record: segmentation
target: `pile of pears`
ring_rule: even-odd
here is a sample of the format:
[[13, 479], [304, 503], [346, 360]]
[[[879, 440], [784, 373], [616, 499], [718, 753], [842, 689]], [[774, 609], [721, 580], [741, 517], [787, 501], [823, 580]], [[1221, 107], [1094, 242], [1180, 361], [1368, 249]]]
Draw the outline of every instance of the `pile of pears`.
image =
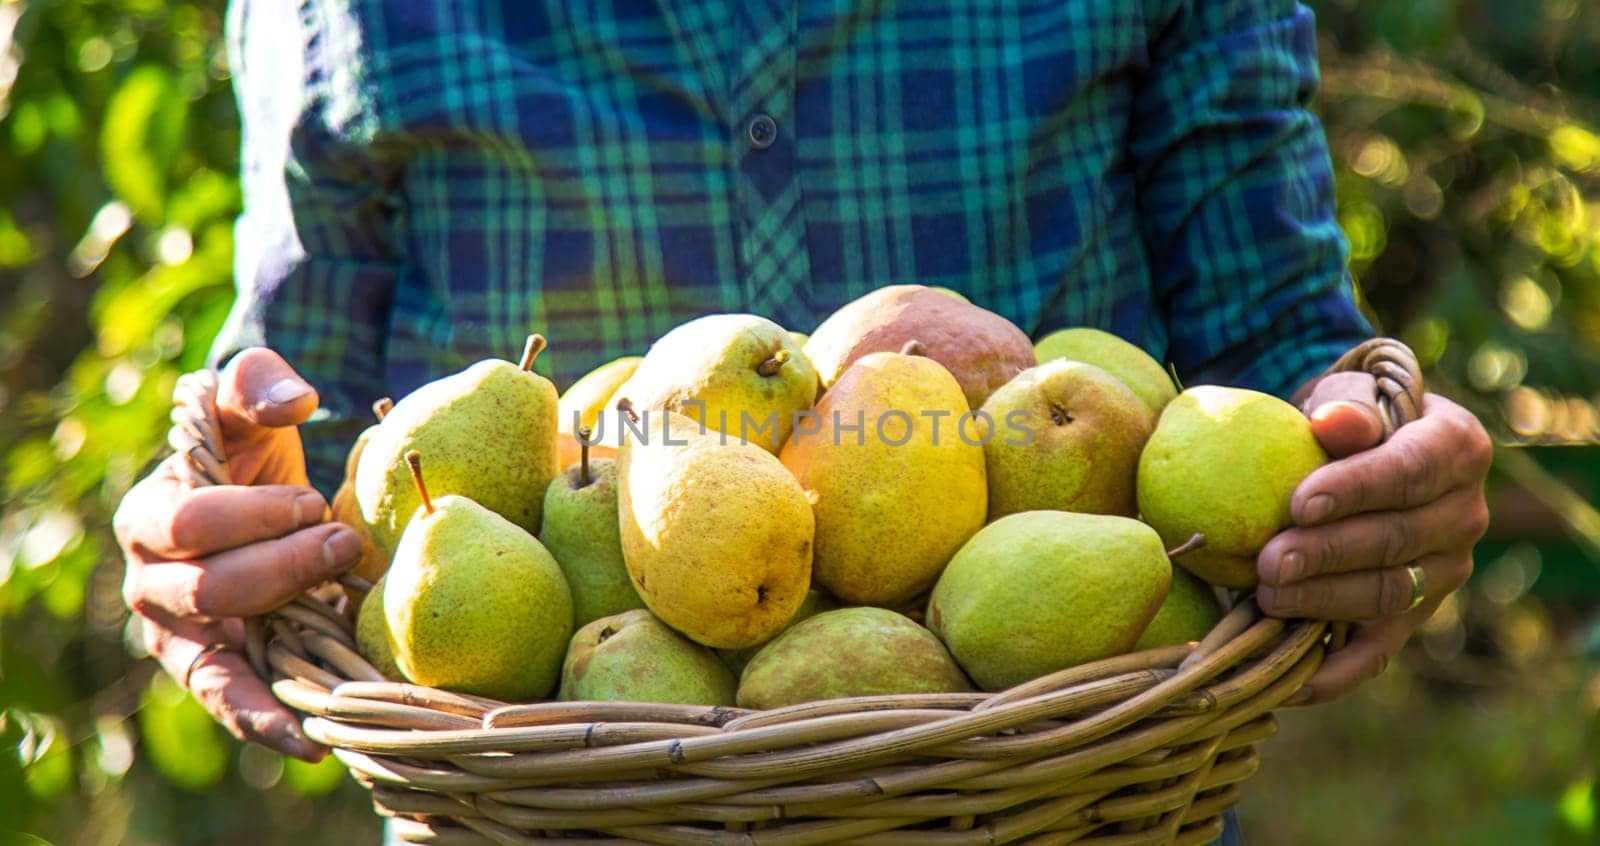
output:
[[946, 289], [901, 284], [879, 289], [839, 309], [807, 337], [754, 314], [715, 314], [690, 321], [661, 336], [644, 355], [609, 361], [561, 392], [533, 368], [546, 342], [532, 335], [519, 361], [485, 360], [375, 408], [381, 419], [357, 440], [332, 511], [365, 539], [358, 573], [374, 585], [369, 595], [351, 594], [359, 650], [385, 677], [510, 702], [551, 698], [776, 708], [830, 698], [1000, 689], [1115, 654], [1199, 639], [1220, 619], [1225, 590], [1252, 586], [1256, 553], [1289, 522], [1288, 498], [1301, 479], [1328, 460], [1299, 410], [1275, 397], [1234, 387], [1200, 386], [1179, 392], [1164, 367], [1133, 344], [1094, 328], [1065, 329], [1034, 343], [1014, 324]]

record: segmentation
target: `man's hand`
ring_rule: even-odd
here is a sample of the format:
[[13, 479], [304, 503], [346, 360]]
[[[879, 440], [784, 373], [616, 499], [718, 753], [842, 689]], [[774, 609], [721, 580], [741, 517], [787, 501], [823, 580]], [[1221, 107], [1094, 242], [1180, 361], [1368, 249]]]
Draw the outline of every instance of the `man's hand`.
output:
[[324, 498], [309, 486], [297, 427], [319, 404], [315, 392], [273, 351], [256, 348], [239, 353], [220, 375], [217, 405], [223, 450], [236, 484], [196, 489], [179, 483], [171, 457], [127, 493], [115, 514], [114, 526], [126, 560], [123, 594], [129, 609], [141, 616], [146, 645], [162, 666], [235, 735], [313, 762], [327, 751], [304, 736], [294, 715], [278, 701], [241, 655], [242, 618], [271, 610], [308, 588], [337, 576], [356, 562], [361, 547], [353, 530], [327, 521]]
[[[1321, 378], [1304, 404], [1315, 434], [1334, 460], [1310, 474], [1296, 489], [1290, 505], [1295, 526], [1274, 537], [1259, 554], [1257, 601], [1268, 615], [1355, 621], [1348, 644], [1332, 654], [1288, 704], [1311, 704], [1332, 700], [1381, 673], [1415, 629], [1437, 609], [1445, 596], [1464, 585], [1472, 570], [1472, 548], [1488, 525], [1483, 489], [1492, 454], [1490, 439], [1474, 414], [1435, 394], [1426, 394], [1421, 417], [1383, 442], [1373, 376], [1360, 373], [1340, 373]], [[1427, 596], [1420, 606], [1407, 611], [1414, 592], [1408, 565], [1421, 566]]]

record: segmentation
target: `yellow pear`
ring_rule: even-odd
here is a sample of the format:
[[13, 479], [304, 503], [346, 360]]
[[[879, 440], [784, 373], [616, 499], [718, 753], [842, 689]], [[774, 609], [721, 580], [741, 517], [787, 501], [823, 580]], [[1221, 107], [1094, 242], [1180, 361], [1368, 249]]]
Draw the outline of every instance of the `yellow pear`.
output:
[[[815, 417], [802, 420], [779, 457], [803, 486], [816, 514], [815, 576], [817, 583], [847, 603], [879, 605], [904, 601], [931, 588], [951, 556], [985, 523], [987, 500], [981, 423], [967, 419], [968, 439], [958, 430], [970, 407], [959, 383], [939, 362], [920, 354], [871, 353], [845, 369], [814, 410]], [[921, 346], [911, 341], [906, 347], [914, 351]]]
[[[783, 630], [806, 597], [810, 585], [814, 520], [803, 489], [771, 453], [703, 427], [686, 416], [660, 409], [643, 409], [624, 439], [617, 456], [618, 516], [624, 561], [638, 594], [653, 614], [697, 642], [714, 648], [737, 649], [764, 642]], [[625, 412], [617, 417], [619, 423], [632, 418]]]
[[[712, 314], [682, 324], [656, 341], [617, 397], [629, 399], [638, 409], [664, 409], [679, 413], [735, 439], [761, 446], [775, 455], [790, 432], [796, 414], [812, 407], [819, 382], [814, 368], [789, 333], [771, 320], [750, 314]], [[621, 425], [611, 414], [597, 425], [601, 437], [611, 444], [605, 429]]]
[[583, 427], [593, 428], [602, 412], [611, 408], [616, 391], [633, 375], [643, 357], [625, 356], [613, 360], [594, 369], [573, 383], [561, 396], [558, 403], [559, 417], [558, 431], [565, 435], [575, 435]]

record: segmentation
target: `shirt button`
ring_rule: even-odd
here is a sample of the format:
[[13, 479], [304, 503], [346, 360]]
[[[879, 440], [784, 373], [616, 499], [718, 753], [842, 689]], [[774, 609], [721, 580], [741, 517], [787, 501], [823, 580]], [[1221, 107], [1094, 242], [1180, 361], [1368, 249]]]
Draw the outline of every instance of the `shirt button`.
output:
[[747, 137], [751, 146], [758, 150], [764, 150], [772, 146], [777, 139], [778, 127], [776, 121], [767, 114], [758, 114], [751, 118], [746, 128]]

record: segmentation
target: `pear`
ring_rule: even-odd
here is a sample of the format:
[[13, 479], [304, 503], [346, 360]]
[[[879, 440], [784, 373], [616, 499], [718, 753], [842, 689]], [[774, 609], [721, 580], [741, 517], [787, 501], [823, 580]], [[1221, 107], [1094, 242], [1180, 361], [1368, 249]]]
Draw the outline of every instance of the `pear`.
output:
[[[393, 681], [407, 681], [394, 659], [394, 644], [381, 601], [362, 602], [357, 613], [355, 628], [357, 652], [386, 678]], [[373, 586], [372, 595], [381, 598], [385, 581], [381, 576]]]
[[1141, 457], [1136, 480], [1140, 513], [1170, 547], [1180, 545], [1197, 533], [1204, 535], [1204, 545], [1180, 557], [1177, 563], [1212, 584], [1244, 589], [1256, 583], [1255, 557], [1271, 537], [1291, 525], [1289, 505], [1293, 491], [1306, 476], [1329, 460], [1301, 411], [1276, 397], [1245, 389], [1201, 385], [1184, 391], [1167, 406]]
[[1058, 359], [1026, 370], [991, 395], [982, 408], [996, 429], [983, 445], [988, 482], [988, 520], [1028, 510], [1053, 510], [1134, 516], [1137, 506], [1134, 485], [1140, 452], [1152, 431], [1146, 408], [1128, 388], [1109, 373], [1093, 365]]
[[897, 285], [877, 289], [837, 310], [814, 330], [804, 349], [827, 389], [831, 389], [850, 365], [866, 355], [877, 352], [897, 352], [914, 339], [924, 344], [928, 356], [950, 370], [960, 385], [970, 408], [979, 408], [991, 392], [1037, 362], [1029, 337], [1005, 318], [968, 302], [952, 292], [918, 285]]
[[408, 450], [418, 449], [430, 456], [430, 471], [438, 488], [469, 498], [533, 534], [539, 529], [543, 499], [541, 495], [557, 472], [557, 396], [553, 384], [530, 370], [545, 341], [540, 335], [531, 335], [519, 366], [502, 360], [487, 360], [422, 386], [396, 403], [369, 439], [356, 469], [355, 492], [362, 516], [379, 550], [392, 553], [406, 524], [416, 511], [420, 501], [402, 460]]
[[536, 539], [514, 523], [466, 497], [451, 494], [432, 500], [422, 479], [419, 453], [411, 450], [406, 457], [421, 505], [406, 527], [386, 576], [381, 601], [393, 642], [396, 666], [414, 683], [506, 701], [522, 701], [544, 697], [554, 688], [574, 622], [570, 591], [555, 560]]
[[715, 706], [733, 706], [737, 682], [733, 674], [710, 649], [685, 638], [642, 608], [594, 620], [574, 633], [563, 667], [559, 696], [561, 700], [650, 702]]
[[972, 686], [944, 646], [932, 633], [898, 613], [879, 608], [857, 607], [824, 612], [794, 626], [757, 652], [744, 670], [738, 687], [737, 704], [745, 708], [772, 709], [817, 700], [877, 695], [964, 692]]
[[843, 373], [814, 410], [816, 417], [801, 425], [779, 456], [800, 483], [816, 513], [815, 581], [848, 604], [881, 605], [907, 600], [932, 586], [948, 559], [985, 521], [987, 495], [981, 433], [973, 430], [971, 441], [959, 436], [960, 418], [969, 412], [959, 383], [941, 364], [925, 355], [877, 352], [861, 358]]
[[1133, 647], [1135, 651], [1202, 640], [1223, 616], [1212, 587], [1181, 568], [1174, 568], [1172, 584], [1167, 597]]
[[613, 360], [594, 369], [573, 383], [559, 399], [559, 432], [566, 435], [574, 435], [582, 428], [594, 428], [603, 412], [613, 407], [615, 393], [633, 374], [642, 360], [640, 356], [625, 356]]
[[[330, 504], [331, 518], [350, 527], [359, 539], [360, 556], [349, 572], [369, 583], [376, 583], [388, 569], [390, 557], [379, 549], [370, 536], [355, 496], [353, 478], [361, 455], [376, 427], [367, 427], [356, 439], [347, 457], [346, 473]], [[348, 613], [358, 613], [367, 594], [345, 585], [344, 590], [350, 602]]]
[[[629, 430], [617, 455], [618, 515], [624, 559], [633, 585], [648, 608], [666, 623], [705, 646], [735, 649], [762, 643], [782, 630], [802, 603], [810, 584], [814, 519], [804, 491], [779, 461], [763, 448], [702, 431], [695, 421], [671, 411], [639, 411], [639, 433]], [[632, 406], [625, 397], [619, 404], [630, 413]]]
[[546, 491], [540, 540], [559, 564], [572, 592], [576, 626], [582, 627], [597, 619], [644, 607], [628, 576], [621, 543], [618, 515], [618, 489], [615, 462], [609, 459], [590, 459], [586, 445], [579, 463], [558, 474]]
[[[809, 591], [801, 605], [789, 621], [785, 631], [802, 621], [823, 612], [838, 609], [838, 603], [824, 592], [814, 589]], [[741, 649], [727, 649], [717, 650], [719, 656], [734, 674], [740, 674], [748, 663], [765, 643]]]
[[587, 446], [587, 453], [591, 459], [614, 459], [616, 455], [616, 447], [592, 441], [586, 443], [575, 434], [561, 433], [557, 435], [558, 457], [558, 469], [563, 471], [575, 465], [581, 461]]
[[1000, 690], [1061, 669], [1125, 652], [1132, 646], [1159, 608], [1170, 587], [1172, 568], [1157, 532], [1139, 521], [1119, 516], [1033, 510], [1001, 518], [977, 533], [952, 559], [933, 591], [927, 614], [928, 624], [977, 684], [987, 690]]
[[791, 431], [796, 413], [811, 408], [817, 389], [817, 374], [794, 340], [782, 327], [762, 317], [746, 314], [715, 314], [692, 320], [670, 331], [654, 343], [618, 397], [627, 397], [636, 409], [663, 409], [676, 412], [734, 439], [757, 444], [775, 455]]
[[1177, 394], [1172, 378], [1165, 368], [1141, 348], [1113, 334], [1091, 327], [1075, 327], [1056, 331], [1042, 338], [1034, 349], [1040, 363], [1062, 358], [1083, 362], [1100, 367], [1124, 383], [1149, 411], [1151, 426], [1155, 424], [1163, 409]]

